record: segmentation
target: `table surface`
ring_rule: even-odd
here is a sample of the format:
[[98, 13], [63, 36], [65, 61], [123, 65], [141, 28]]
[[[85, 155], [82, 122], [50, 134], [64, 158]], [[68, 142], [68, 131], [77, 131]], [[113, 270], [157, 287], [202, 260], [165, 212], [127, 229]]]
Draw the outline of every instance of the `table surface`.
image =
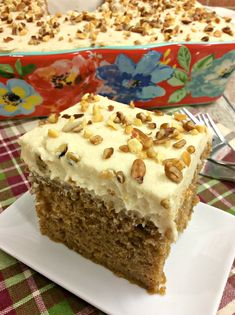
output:
[[[1, 251], [0, 252], [0, 314], [5, 315], [35, 315], [39, 314], [66, 315], [74, 314], [85, 315], [101, 315], [103, 313], [87, 303], [57, 285], [20, 262]], [[24, 165], [20, 159], [20, 152], [17, 140], [19, 136], [37, 124], [37, 120], [30, 120], [4, 121], [0, 122], [0, 213], [4, 210], [26, 191], [30, 188], [27, 179], [24, 169]], [[222, 182], [200, 176], [198, 192], [201, 201], [209, 204], [235, 215], [235, 188], [234, 184], [227, 182]], [[230, 130], [226, 136], [228, 140], [235, 139], [235, 74], [231, 79], [225, 93], [217, 102], [208, 105], [191, 107], [192, 112], [209, 112], [215, 120], [226, 127]], [[235, 260], [234, 262], [226, 286], [224, 290], [217, 315], [235, 315]]]

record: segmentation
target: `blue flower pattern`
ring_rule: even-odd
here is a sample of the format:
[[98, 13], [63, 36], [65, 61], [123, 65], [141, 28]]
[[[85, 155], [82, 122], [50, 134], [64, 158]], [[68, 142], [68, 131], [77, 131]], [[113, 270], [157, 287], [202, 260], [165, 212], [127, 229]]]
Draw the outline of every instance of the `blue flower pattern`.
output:
[[130, 58], [124, 54], [119, 54], [114, 63], [114, 64], [103, 65], [98, 68], [96, 73], [98, 78], [104, 81], [104, 85], [99, 93], [110, 98], [124, 103], [128, 103], [131, 101], [147, 101], [165, 95], [165, 90], [157, 84], [170, 78], [174, 71], [171, 67], [161, 63], [160, 61], [162, 54], [154, 51], [150, 51], [143, 56], [137, 64]]
[[204, 96], [211, 97], [216, 97], [222, 95], [225, 88], [227, 82], [230, 76], [235, 69], [235, 50], [233, 50], [225, 54], [220, 58], [214, 60], [210, 67], [201, 71], [192, 71], [191, 76], [191, 80], [187, 83], [187, 88], [191, 93], [193, 97], [200, 97]]
[[34, 90], [34, 88], [25, 81], [20, 79], [9, 79], [5, 85], [0, 82], [0, 115], [5, 116], [13, 116], [21, 114], [27, 115], [33, 113], [35, 110], [35, 106], [41, 104], [43, 100], [41, 96]]

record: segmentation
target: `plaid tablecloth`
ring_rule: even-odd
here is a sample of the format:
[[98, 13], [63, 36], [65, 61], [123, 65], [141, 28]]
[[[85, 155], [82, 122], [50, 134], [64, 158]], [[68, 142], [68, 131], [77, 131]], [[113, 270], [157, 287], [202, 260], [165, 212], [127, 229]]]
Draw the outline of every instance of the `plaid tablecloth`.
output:
[[[103, 313], [44, 277], [17, 260], [0, 250], [0, 315], [35, 315], [39, 314], [48, 315], [68, 315], [72, 314], [87, 315], [101, 315]], [[29, 186], [23, 163], [20, 159], [20, 150], [17, 141], [19, 136], [32, 128], [37, 124], [37, 120], [18, 120], [16, 121], [10, 121], [0, 122], [0, 212], [4, 211], [10, 205], [25, 192], [29, 189]], [[198, 190], [201, 201], [229, 212], [235, 215], [235, 188], [233, 184], [205, 178], [201, 177], [199, 180], [200, 185]], [[235, 315], [235, 263], [234, 261], [222, 298], [217, 315]], [[230, 139], [234, 136], [231, 133], [226, 136]], [[206, 314], [197, 314], [200, 315], [208, 315]]]

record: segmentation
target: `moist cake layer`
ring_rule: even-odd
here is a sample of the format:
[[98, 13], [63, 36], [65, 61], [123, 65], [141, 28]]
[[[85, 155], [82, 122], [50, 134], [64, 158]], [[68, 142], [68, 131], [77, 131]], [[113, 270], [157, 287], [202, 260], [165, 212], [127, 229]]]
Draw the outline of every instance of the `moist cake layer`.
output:
[[105, 1], [98, 9], [93, 12], [85, 12], [79, 13], [75, 11], [71, 11], [66, 14], [57, 13], [56, 15], [48, 15], [42, 1], [22, 0], [15, 1], [3, 0], [0, 3], [0, 10], [1, 14], [0, 27], [1, 36], [0, 45], [0, 52], [17, 51], [23, 52], [32, 51], [53, 51], [65, 49], [75, 49], [80, 47], [103, 46], [113, 46], [149, 44], [154, 43], [187, 41], [200, 42], [210, 42], [231, 41], [235, 40], [235, 26], [231, 23], [231, 19], [226, 17], [220, 17], [214, 12], [208, 10], [194, 0], [157, 0], [153, 1], [149, 0], [119, 0]]
[[[129, 214], [124, 209], [118, 213], [115, 211], [113, 202], [106, 202], [85, 189], [76, 186], [72, 183], [66, 185], [54, 180], [45, 177], [41, 177], [36, 174], [31, 174], [30, 178], [32, 185], [32, 189], [36, 196], [36, 209], [42, 234], [49, 236], [52, 240], [61, 242], [65, 244], [70, 248], [80, 253], [84, 256], [107, 267], [118, 275], [138, 284], [153, 293], [157, 292], [163, 294], [165, 291], [165, 285], [166, 279], [163, 271], [164, 263], [170, 251], [171, 240], [168, 238], [169, 234], [162, 235], [157, 228], [152, 222], [138, 216]], [[177, 229], [180, 233], [185, 229], [192, 213], [193, 206], [197, 203], [196, 189], [197, 176], [200, 170], [200, 163], [196, 171], [192, 182], [182, 196], [184, 201], [178, 212], [176, 220]], [[207, 147], [201, 157], [202, 161], [209, 155], [209, 147]]]
[[101, 96], [85, 95], [81, 102], [66, 110], [58, 117], [54, 115], [50, 116], [46, 124], [39, 126], [21, 137], [22, 157], [32, 172], [44, 177], [64, 183], [72, 183], [106, 202], [112, 202], [117, 213], [124, 209], [129, 215], [133, 214], [152, 222], [158, 229], [159, 233], [163, 235], [167, 232], [171, 240], [176, 240], [178, 235], [176, 219], [177, 220], [178, 211], [184, 202], [184, 193], [192, 181], [197, 168], [201, 162], [200, 158], [211, 139], [206, 129], [202, 126], [197, 126], [187, 121], [184, 115], [177, 113], [173, 116], [165, 115], [158, 111], [151, 112], [118, 103]]

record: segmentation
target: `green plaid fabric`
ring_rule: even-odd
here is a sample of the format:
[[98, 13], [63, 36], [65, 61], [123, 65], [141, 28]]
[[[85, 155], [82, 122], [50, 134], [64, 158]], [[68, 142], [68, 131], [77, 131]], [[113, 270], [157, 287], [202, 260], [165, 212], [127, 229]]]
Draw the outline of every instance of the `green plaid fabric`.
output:
[[[68, 315], [72, 314], [83, 315], [101, 315], [103, 313], [87, 303], [65, 290], [2, 251], [0, 251], [0, 314], [3, 315], [48, 315]], [[20, 159], [20, 149], [17, 140], [20, 135], [31, 129], [37, 124], [38, 120], [18, 120], [14, 121], [5, 121], [0, 123], [0, 212], [2, 212], [20, 196], [29, 189], [27, 178], [23, 163]], [[235, 188], [233, 184], [201, 177], [199, 180], [200, 185], [198, 191], [201, 201], [229, 212], [235, 215]], [[235, 301], [235, 273], [233, 270], [227, 283], [220, 306], [221, 311]], [[225, 136], [231, 139], [235, 135], [231, 133]], [[223, 314], [230, 315], [235, 314], [235, 311], [233, 312]]]

